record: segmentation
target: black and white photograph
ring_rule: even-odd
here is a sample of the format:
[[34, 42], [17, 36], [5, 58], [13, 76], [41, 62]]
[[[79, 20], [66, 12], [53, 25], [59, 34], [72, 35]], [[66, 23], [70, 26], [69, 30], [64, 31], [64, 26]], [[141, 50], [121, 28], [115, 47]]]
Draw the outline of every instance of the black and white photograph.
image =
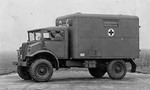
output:
[[0, 90], [150, 90], [150, 26], [150, 0], [0, 0]]

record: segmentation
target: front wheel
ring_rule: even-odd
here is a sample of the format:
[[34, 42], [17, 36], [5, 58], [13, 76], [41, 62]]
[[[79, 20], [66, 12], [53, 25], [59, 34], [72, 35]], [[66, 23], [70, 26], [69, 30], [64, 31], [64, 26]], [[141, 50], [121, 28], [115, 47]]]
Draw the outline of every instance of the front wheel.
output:
[[126, 67], [126, 65], [124, 61], [122, 60], [113, 60], [109, 62], [107, 66], [107, 72], [110, 78], [113, 79], [122, 79], [126, 74], [126, 70], [127, 72]]
[[31, 78], [30, 73], [29, 75], [28, 68], [27, 67], [19, 66], [17, 68], [18, 75], [23, 79], [26, 80], [30, 80]]
[[49, 61], [45, 59], [39, 59], [35, 60], [31, 65], [30, 68], [30, 74], [33, 80], [40, 82], [42, 82], [49, 81], [53, 73], [53, 67], [50, 61]]

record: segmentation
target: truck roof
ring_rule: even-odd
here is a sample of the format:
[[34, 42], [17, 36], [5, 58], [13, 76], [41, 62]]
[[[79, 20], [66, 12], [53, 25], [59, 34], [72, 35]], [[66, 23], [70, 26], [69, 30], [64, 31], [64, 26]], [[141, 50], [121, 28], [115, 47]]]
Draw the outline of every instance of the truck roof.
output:
[[36, 29], [27, 31], [30, 32], [37, 32], [35, 31], [39, 32], [37, 31], [48, 30], [55, 30], [62, 29], [66, 30], [68, 28], [65, 26], [56, 26], [58, 27], [55, 26], [53, 27], [48, 27]]
[[104, 18], [109, 19], [107, 18], [112, 19], [140, 19], [136, 16], [130, 15], [124, 15], [120, 14], [116, 15], [108, 14], [86, 14], [78, 13], [74, 13], [76, 14], [72, 14], [59, 17], [57, 19], [71, 18], [76, 17], [86, 17], [90, 18], [88, 17], [95, 18]]

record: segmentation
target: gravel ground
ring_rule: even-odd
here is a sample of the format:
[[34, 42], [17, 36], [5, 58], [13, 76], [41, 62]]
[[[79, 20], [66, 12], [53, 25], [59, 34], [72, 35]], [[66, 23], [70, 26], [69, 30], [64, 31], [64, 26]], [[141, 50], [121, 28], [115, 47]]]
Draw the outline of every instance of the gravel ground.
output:
[[42, 82], [36, 82], [28, 80], [28, 81], [23, 80], [19, 77], [17, 73], [14, 73], [6, 75], [1, 75], [0, 78], [0, 90], [149, 90], [150, 88], [150, 74], [134, 73], [127, 73], [127, 74], [124, 79], [120, 80], [111, 80], [108, 76], [107, 74], [103, 77], [99, 79], [96, 79], [91, 76], [86, 70], [84, 71], [74, 71], [68, 70], [64, 71], [62, 70], [60, 71], [55, 71], [53, 75], [51, 80], [49, 82], [45, 82], [41, 83]]

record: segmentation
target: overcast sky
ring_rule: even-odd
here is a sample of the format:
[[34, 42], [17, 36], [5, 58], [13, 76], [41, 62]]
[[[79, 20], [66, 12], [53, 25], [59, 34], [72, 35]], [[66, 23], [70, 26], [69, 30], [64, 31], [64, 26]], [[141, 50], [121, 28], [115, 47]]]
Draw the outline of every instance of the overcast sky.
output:
[[56, 17], [68, 14], [76, 13], [77, 12], [95, 14], [117, 14], [134, 15], [138, 16], [140, 19], [140, 27], [141, 25], [140, 32], [140, 48], [149, 48], [150, 50], [150, 24], [150, 0], [0, 0], [0, 47], [0, 51], [10, 50], [13, 51], [17, 50], [21, 44], [23, 42], [27, 41], [27, 33], [26, 31], [28, 30], [45, 27], [54, 26]]

